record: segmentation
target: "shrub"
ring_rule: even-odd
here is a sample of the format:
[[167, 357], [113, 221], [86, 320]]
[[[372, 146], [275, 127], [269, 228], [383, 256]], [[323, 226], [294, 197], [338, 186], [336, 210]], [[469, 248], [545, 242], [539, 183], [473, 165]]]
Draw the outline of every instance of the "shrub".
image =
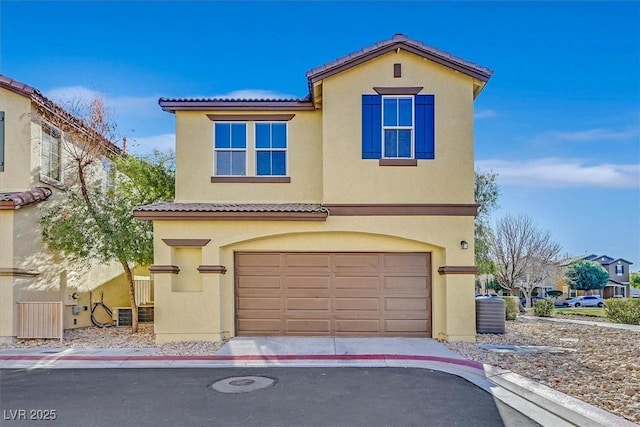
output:
[[554, 303], [549, 300], [535, 300], [533, 307], [534, 311], [534, 315], [540, 317], [552, 317], [553, 312], [554, 308]]
[[517, 314], [519, 313], [520, 305], [520, 301], [518, 297], [512, 296], [508, 296], [506, 297], [501, 297], [501, 299], [505, 300], [506, 304], [506, 320], [516, 320]]
[[617, 323], [636, 325], [640, 325], [640, 299], [609, 299], [605, 301], [605, 311], [607, 318]]

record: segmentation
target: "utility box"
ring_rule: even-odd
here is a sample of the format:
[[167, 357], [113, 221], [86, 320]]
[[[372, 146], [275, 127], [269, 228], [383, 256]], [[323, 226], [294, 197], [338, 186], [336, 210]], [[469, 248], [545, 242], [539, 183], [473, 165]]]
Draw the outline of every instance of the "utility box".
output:
[[477, 333], [505, 333], [506, 329], [506, 302], [500, 298], [492, 297], [476, 297], [476, 325]]

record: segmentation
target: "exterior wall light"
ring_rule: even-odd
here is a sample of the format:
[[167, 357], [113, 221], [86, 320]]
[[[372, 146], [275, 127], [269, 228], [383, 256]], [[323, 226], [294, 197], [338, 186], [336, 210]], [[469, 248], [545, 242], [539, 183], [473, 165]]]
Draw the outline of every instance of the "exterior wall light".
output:
[[462, 240], [460, 243], [460, 245], [461, 249], [466, 250], [468, 249], [469, 245], [467, 241], [466, 240]]

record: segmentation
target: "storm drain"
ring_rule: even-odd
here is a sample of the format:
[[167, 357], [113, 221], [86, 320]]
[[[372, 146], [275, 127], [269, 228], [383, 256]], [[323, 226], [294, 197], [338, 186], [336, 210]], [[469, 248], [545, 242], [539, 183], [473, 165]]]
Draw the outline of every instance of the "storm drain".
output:
[[212, 384], [211, 388], [216, 391], [224, 393], [245, 393], [267, 388], [275, 384], [276, 380], [271, 378], [259, 376], [243, 376], [241, 377], [232, 377], [220, 380]]

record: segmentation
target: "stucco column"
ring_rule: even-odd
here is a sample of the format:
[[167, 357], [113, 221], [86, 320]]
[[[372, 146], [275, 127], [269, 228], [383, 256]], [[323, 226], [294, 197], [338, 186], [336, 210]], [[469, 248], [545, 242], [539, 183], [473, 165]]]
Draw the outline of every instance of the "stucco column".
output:
[[0, 343], [12, 342], [14, 335], [14, 308], [15, 306], [13, 292], [14, 279], [13, 276], [6, 276], [0, 275]]
[[446, 305], [449, 308], [446, 313], [446, 327], [445, 332], [447, 341], [456, 341], [475, 342], [476, 328], [475, 300], [474, 295], [474, 280], [475, 276], [472, 274], [446, 274]]

